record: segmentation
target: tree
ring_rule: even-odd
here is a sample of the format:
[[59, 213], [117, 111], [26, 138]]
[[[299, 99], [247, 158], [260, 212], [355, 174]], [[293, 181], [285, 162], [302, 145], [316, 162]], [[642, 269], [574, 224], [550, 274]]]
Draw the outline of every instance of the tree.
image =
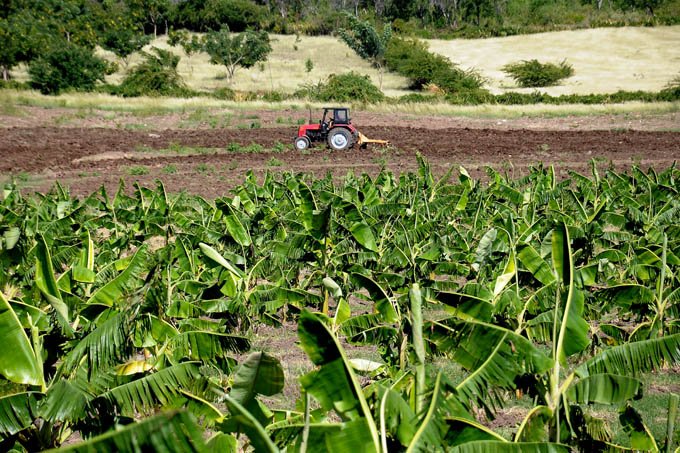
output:
[[95, 21], [90, 3], [82, 0], [46, 0], [42, 2], [37, 2], [33, 8], [38, 21], [46, 25], [54, 36], [63, 38], [68, 43], [73, 43], [81, 47], [94, 48], [98, 43], [98, 37], [93, 27]]
[[446, 20], [447, 24], [455, 29], [458, 28], [458, 14], [461, 1], [459, 0], [434, 0], [434, 5], [439, 9]]
[[655, 9], [659, 7], [663, 2], [663, 0], [624, 0], [623, 3], [626, 6], [636, 9], [641, 9], [647, 11], [653, 19], [655, 16]]
[[465, 19], [470, 20], [478, 27], [481, 27], [481, 20], [482, 16], [488, 16], [492, 9], [492, 5], [490, 0], [462, 0], [461, 9], [464, 11]]
[[249, 68], [253, 66], [258, 62], [266, 60], [267, 56], [272, 51], [268, 34], [264, 32], [247, 31], [236, 35], [231, 34], [227, 26], [223, 26], [220, 31], [208, 33], [205, 37], [204, 46], [204, 51], [210, 55], [212, 64], [224, 65], [226, 67], [228, 79], [231, 85], [235, 72], [238, 67]]
[[231, 30], [238, 32], [243, 31], [250, 27], [257, 28], [260, 22], [265, 19], [266, 13], [263, 7], [250, 1], [242, 0], [206, 0], [203, 12], [203, 21], [207, 26], [216, 30], [224, 24], [228, 25]]
[[29, 73], [32, 86], [38, 89], [44, 94], [57, 94], [64, 89], [71, 88], [86, 90], [92, 90], [97, 81], [103, 81], [109, 67], [106, 61], [94, 55], [93, 50], [68, 43], [65, 47], [55, 49], [38, 59], [33, 61], [29, 65]]
[[172, 46], [180, 45], [188, 57], [203, 50], [203, 44], [197, 35], [191, 34], [186, 30], [177, 30], [179, 31], [170, 30], [168, 36], [169, 34], [168, 44]]
[[151, 38], [131, 28], [126, 27], [107, 30], [103, 35], [102, 40], [102, 47], [112, 52], [122, 60], [127, 69], [130, 55], [141, 50], [150, 40]]
[[[219, 30], [222, 25], [228, 25], [232, 31], [240, 32], [250, 28], [259, 28], [260, 23], [266, 20], [268, 9], [251, 1], [245, 0], [185, 0], [180, 2], [173, 8], [171, 21], [175, 27], [188, 29], [194, 31]], [[287, 2], [280, 2], [283, 4], [287, 6]]]
[[4, 19], [0, 19], [0, 42], [2, 42], [2, 46], [0, 46], [0, 70], [3, 80], [8, 81], [10, 76], [9, 71], [20, 62], [27, 61], [32, 53], [31, 37], [33, 36], [30, 31], [32, 19], [28, 14], [13, 14]]
[[59, 47], [63, 47], [72, 44], [87, 48], [94, 48], [98, 41], [98, 37], [92, 25], [95, 21], [89, 3], [82, 0], [26, 0], [8, 3], [0, 14], [0, 66], [0, 72], [4, 80], [8, 80], [10, 69], [20, 63], [31, 61], [40, 55], [44, 55]]
[[373, 25], [368, 22], [363, 22], [358, 19], [349, 13], [344, 13], [350, 27], [349, 30], [339, 28], [338, 32], [342, 40], [362, 58], [367, 60], [377, 68], [379, 77], [379, 89], [382, 89], [383, 68], [385, 64], [385, 52], [391, 38], [391, 28], [389, 24], [384, 25], [382, 34], [379, 34]]
[[126, 3], [136, 17], [140, 19], [144, 23], [150, 23], [153, 27], [155, 39], [157, 37], [158, 25], [163, 21], [167, 19], [167, 15], [171, 6], [170, 0], [126, 0]]

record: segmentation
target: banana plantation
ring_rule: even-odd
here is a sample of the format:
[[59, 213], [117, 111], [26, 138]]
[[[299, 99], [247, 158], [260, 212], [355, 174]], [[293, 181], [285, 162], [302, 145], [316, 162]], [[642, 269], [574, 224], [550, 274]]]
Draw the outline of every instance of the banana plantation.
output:
[[[419, 158], [417, 173], [348, 176], [342, 181], [289, 172], [257, 178], [251, 173], [227, 196], [212, 200], [186, 194], [168, 194], [160, 181], [154, 188], [121, 184], [115, 194], [102, 189], [81, 200], [57, 183], [48, 194], [24, 196], [9, 184], [0, 203], [0, 451], [33, 452], [55, 449], [66, 452], [459, 452], [678, 451], [677, 398], [674, 394], [654, 415], [663, 419], [664, 435], [654, 435], [634, 403], [647, 397], [643, 377], [660, 372], [678, 373], [680, 361], [680, 172], [674, 165], [664, 170], [632, 168], [623, 174], [593, 166], [589, 175], [573, 173], [558, 179], [552, 167], [536, 166], [519, 178], [488, 170], [485, 180], [472, 179], [464, 168], [454, 168], [441, 179], [434, 178], [428, 163]], [[255, 329], [263, 325], [274, 328], [296, 325], [298, 342], [312, 369], [302, 376], [287, 376], [275, 351], [264, 352], [253, 347]], [[496, 430], [490, 422], [521, 397], [529, 406], [509, 433]], [[292, 380], [300, 392], [288, 407], [274, 407], [270, 401]], [[349, 349], [358, 346], [376, 351], [369, 359], [350, 358]], [[455, 375], [434, 364], [450, 363], [462, 371]], [[610, 407], [616, 418], [605, 419], [596, 407]]]

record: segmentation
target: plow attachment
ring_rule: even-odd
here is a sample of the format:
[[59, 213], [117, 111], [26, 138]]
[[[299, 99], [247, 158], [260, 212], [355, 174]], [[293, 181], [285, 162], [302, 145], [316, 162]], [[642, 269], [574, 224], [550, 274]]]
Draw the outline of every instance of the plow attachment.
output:
[[371, 139], [367, 137], [363, 134], [357, 130], [358, 134], [358, 138], [357, 143], [358, 144], [360, 148], [366, 148], [367, 144], [374, 144], [389, 145], [389, 141], [385, 140]]

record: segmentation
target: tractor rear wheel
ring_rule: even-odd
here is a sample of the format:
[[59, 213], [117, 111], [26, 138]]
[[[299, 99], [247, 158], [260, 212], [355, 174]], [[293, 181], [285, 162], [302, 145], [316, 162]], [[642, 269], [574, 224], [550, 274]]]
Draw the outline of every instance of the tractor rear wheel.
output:
[[350, 148], [353, 144], [352, 135], [347, 129], [341, 127], [337, 127], [330, 130], [328, 134], [328, 145], [335, 151], [343, 151]]
[[310, 147], [310, 141], [308, 137], [304, 136], [300, 137], [297, 137], [294, 142], [295, 148], [300, 151], [306, 150], [306, 149]]

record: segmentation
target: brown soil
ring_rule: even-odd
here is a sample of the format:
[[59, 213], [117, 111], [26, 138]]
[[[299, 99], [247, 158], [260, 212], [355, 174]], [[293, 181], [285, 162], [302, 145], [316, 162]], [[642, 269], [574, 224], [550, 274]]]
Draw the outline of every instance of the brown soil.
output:
[[[322, 145], [306, 153], [290, 150], [280, 153], [234, 153], [224, 149], [233, 141], [245, 145], [255, 143], [270, 149], [276, 142], [290, 144], [296, 127], [248, 129], [174, 129], [141, 131], [86, 127], [12, 127], [0, 129], [0, 172], [4, 174], [31, 174], [31, 189], [46, 190], [56, 179], [69, 184], [74, 193], [86, 194], [103, 184], [115, 186], [121, 176], [129, 176], [130, 167], [145, 166], [149, 173], [133, 178], [148, 184], [160, 176], [170, 191], [185, 190], [207, 196], [219, 196], [241, 181], [245, 172], [251, 169], [259, 176], [269, 169], [273, 171], [289, 170], [311, 172], [322, 175], [329, 171], [336, 177], [342, 177], [349, 171], [375, 173], [384, 165], [396, 173], [417, 169], [416, 152], [428, 159], [436, 175], [442, 175], [452, 166], [464, 165], [474, 176], [482, 176], [486, 165], [518, 175], [537, 162], [555, 165], [559, 174], [564, 175], [570, 170], [587, 172], [591, 158], [598, 160], [600, 167], [626, 169], [634, 162], [647, 166], [666, 167], [680, 156], [680, 133], [629, 130], [587, 131], [559, 130], [509, 130], [462, 128], [431, 129], [398, 126], [386, 127], [369, 126], [360, 128], [367, 136], [389, 140], [392, 146], [330, 153]], [[202, 148], [193, 152], [185, 150], [181, 155], [166, 149], [179, 147]], [[163, 169], [169, 165], [176, 167], [176, 174], [165, 174]]]

